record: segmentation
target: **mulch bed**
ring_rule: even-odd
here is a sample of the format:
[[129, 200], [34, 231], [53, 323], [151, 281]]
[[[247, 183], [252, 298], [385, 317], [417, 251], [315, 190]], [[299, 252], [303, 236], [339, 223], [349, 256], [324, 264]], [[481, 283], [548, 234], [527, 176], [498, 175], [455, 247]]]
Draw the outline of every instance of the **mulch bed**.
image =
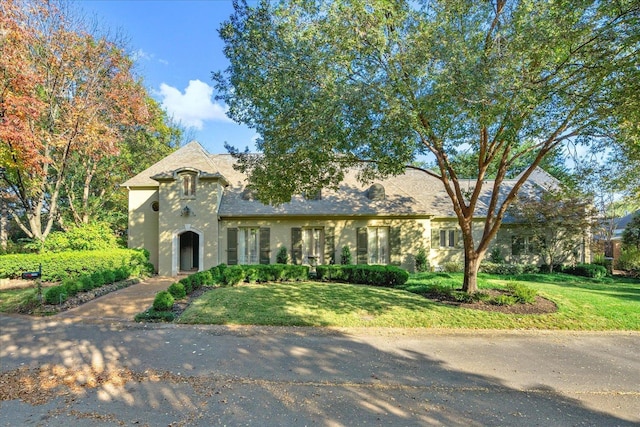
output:
[[[539, 296], [535, 296], [535, 302], [531, 304], [525, 304], [519, 303], [511, 305], [498, 305], [483, 301], [479, 301], [471, 303], [463, 303], [456, 300], [450, 295], [438, 293], [426, 293], [422, 295], [426, 298], [436, 302], [459, 307], [508, 314], [545, 314], [557, 312], [558, 308], [555, 303], [543, 297]], [[501, 295], [510, 295], [509, 292], [495, 289], [483, 289], [482, 292], [486, 293], [493, 297]]]

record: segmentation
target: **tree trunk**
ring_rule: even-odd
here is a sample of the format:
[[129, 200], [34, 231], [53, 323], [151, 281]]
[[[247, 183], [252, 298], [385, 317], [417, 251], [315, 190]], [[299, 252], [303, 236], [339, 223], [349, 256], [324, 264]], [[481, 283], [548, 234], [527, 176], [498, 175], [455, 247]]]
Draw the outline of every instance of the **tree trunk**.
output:
[[477, 285], [477, 276], [481, 258], [478, 253], [473, 250], [465, 248], [465, 259], [464, 272], [463, 291], [464, 291], [470, 294], [474, 293], [478, 290]]

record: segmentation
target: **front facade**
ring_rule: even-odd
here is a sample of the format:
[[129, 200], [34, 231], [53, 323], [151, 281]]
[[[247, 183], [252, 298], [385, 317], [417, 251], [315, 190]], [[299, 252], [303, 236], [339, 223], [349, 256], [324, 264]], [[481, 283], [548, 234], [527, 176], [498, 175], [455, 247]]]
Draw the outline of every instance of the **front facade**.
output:
[[[191, 142], [123, 184], [129, 190], [129, 247], [147, 249], [151, 255], [151, 261], [160, 275], [174, 276], [182, 272], [202, 271], [218, 264], [275, 264], [278, 252], [285, 247], [291, 264], [319, 264], [340, 263], [343, 248], [348, 247], [354, 264], [393, 264], [413, 272], [417, 251], [424, 249], [431, 267], [437, 269], [448, 262], [463, 262], [463, 251], [461, 233], [449, 199], [439, 180], [415, 170], [365, 186], [356, 181], [356, 173], [348, 174], [337, 191], [325, 191], [311, 198], [295, 195], [290, 202], [280, 206], [269, 206], [257, 201], [246, 187], [246, 176], [233, 169], [234, 159], [229, 155], [210, 155], [196, 142]], [[495, 241], [507, 262], [539, 262], [538, 258], [526, 244], [527, 233], [505, 224]], [[540, 187], [554, 179], [541, 170], [531, 176], [529, 185]], [[482, 227], [478, 222], [478, 238]]]

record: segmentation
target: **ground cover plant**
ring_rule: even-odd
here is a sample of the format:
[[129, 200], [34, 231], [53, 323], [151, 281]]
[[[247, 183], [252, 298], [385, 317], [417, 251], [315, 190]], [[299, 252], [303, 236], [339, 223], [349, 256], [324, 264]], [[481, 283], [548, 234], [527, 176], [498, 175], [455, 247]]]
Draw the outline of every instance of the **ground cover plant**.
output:
[[558, 274], [528, 274], [509, 276], [481, 274], [478, 281], [480, 291], [521, 288], [535, 290], [538, 294], [552, 301], [557, 307], [556, 312], [544, 314], [510, 314], [497, 311], [486, 311], [436, 301], [422, 296], [427, 289], [435, 287], [455, 289], [462, 287], [462, 273], [423, 273], [412, 275], [402, 288], [383, 288], [339, 283], [299, 282], [252, 284], [216, 289], [195, 300], [177, 320], [182, 323], [225, 324], [245, 324], [291, 326], [472, 328], [481, 329], [556, 329], [579, 330], [640, 330], [640, 280], [610, 277], [597, 279]]

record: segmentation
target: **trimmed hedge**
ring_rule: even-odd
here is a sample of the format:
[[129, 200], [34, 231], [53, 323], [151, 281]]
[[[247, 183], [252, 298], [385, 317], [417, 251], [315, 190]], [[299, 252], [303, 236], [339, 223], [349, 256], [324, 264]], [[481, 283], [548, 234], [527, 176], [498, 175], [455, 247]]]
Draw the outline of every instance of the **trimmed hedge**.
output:
[[168, 291], [174, 298], [178, 300], [181, 299], [185, 298], [187, 294], [184, 285], [181, 283], [174, 283], [169, 286]]
[[391, 287], [402, 285], [408, 280], [409, 276], [408, 272], [396, 266], [384, 265], [320, 265], [316, 267], [317, 279], [328, 281], [337, 281], [358, 284], [362, 284], [374, 286]]
[[518, 264], [496, 263], [490, 262], [482, 262], [479, 268], [479, 272], [491, 274], [502, 275], [511, 275], [530, 274], [534, 274], [539, 272], [539, 267], [534, 264]]
[[605, 267], [601, 265], [591, 264], [578, 264], [572, 267], [564, 267], [562, 270], [564, 273], [578, 276], [594, 278], [601, 278], [607, 276], [607, 271]]
[[[37, 271], [42, 263], [42, 280], [56, 282], [69, 278], [106, 270], [113, 270], [123, 266], [131, 269], [130, 274], [135, 276], [153, 273], [153, 266], [148, 262], [149, 256], [148, 251], [132, 249], [111, 249], [113, 250], [90, 251], [81, 251], [35, 254], [14, 254], [0, 255], [0, 278], [20, 278], [22, 273], [26, 271]], [[118, 275], [115, 270], [116, 280]]]

